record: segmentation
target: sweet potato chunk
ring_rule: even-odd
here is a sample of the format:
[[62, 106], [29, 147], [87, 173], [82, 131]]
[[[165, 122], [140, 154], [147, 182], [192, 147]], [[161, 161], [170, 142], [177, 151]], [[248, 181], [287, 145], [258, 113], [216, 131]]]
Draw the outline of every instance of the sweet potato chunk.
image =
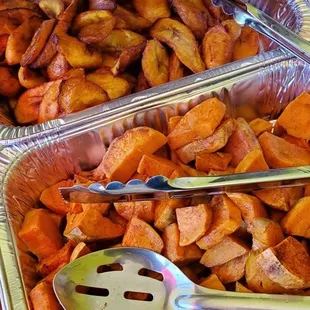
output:
[[168, 134], [170, 134], [174, 129], [180, 121], [182, 118], [182, 116], [175, 116], [170, 118], [169, 117], [168, 124]]
[[308, 140], [300, 138], [297, 138], [292, 136], [288, 134], [284, 134], [283, 136], [280, 136], [288, 142], [309, 150], [309, 145]]
[[119, 224], [125, 228], [126, 228], [128, 221], [129, 220], [127, 220], [120, 215], [119, 214], [115, 209], [111, 209], [109, 212], [108, 216], [111, 220], [113, 223], [118, 224]]
[[148, 223], [152, 223], [154, 220], [155, 202], [153, 201], [138, 201], [136, 202], [130, 202], [114, 203], [114, 206], [119, 215], [120, 215], [126, 219], [129, 220], [134, 216], [136, 216]]
[[310, 128], [309, 130], [310, 122], [310, 114], [309, 112], [310, 96], [307, 92], [303, 92], [303, 93], [289, 104], [285, 109], [278, 119], [279, 125], [285, 129], [287, 133], [295, 137], [305, 139], [310, 139]]
[[73, 181], [71, 180], [65, 180], [67, 181], [62, 181], [52, 186], [47, 188], [41, 193], [40, 200], [47, 208], [54, 212], [58, 214], [65, 215], [69, 212], [69, 204], [65, 203], [60, 194], [58, 189], [61, 187], [69, 187], [73, 186]]
[[269, 170], [269, 168], [266, 162], [262, 151], [258, 149], [254, 149], [254, 150], [249, 152], [245, 157], [238, 165], [236, 168], [235, 173], [243, 173], [260, 171], [264, 171]]
[[138, 165], [144, 154], [151, 154], [155, 152], [167, 142], [167, 138], [159, 132], [153, 129], [145, 127], [138, 127], [127, 131], [126, 131], [124, 135], [118, 138], [114, 139], [104, 157], [102, 162], [106, 176], [110, 179], [125, 182], [129, 180], [129, 179], [137, 169]]
[[227, 283], [231, 283], [239, 280], [244, 277], [245, 273], [245, 268], [247, 260], [249, 256], [249, 253], [247, 253], [243, 255], [233, 259], [221, 265], [217, 266], [211, 268], [212, 273], [216, 275], [222, 283], [226, 284]]
[[133, 4], [135, 8], [139, 14], [140, 15], [148, 20], [153, 23], [158, 19], [168, 17], [170, 17], [170, 10], [168, 6], [168, 1], [164, 0], [143, 0], [145, 1], [137, 0], [133, 0]]
[[260, 200], [253, 196], [247, 194], [241, 193], [227, 193], [227, 195], [235, 204], [240, 210], [248, 231], [251, 227], [252, 221], [256, 218], [268, 218], [268, 215], [266, 210], [264, 206], [261, 202]]
[[267, 132], [265, 132], [259, 137], [259, 141], [264, 153], [265, 158], [268, 165], [272, 168], [283, 168], [310, 165], [310, 152], [307, 150], [296, 145], [291, 144], [283, 139], [272, 134]]
[[225, 147], [225, 152], [232, 154], [233, 156], [231, 163], [236, 168], [238, 165], [250, 151], [252, 151], [255, 149], [261, 150], [259, 143], [254, 133], [246, 121], [242, 118], [238, 118], [236, 122], [237, 127], [236, 129], [229, 139]]
[[249, 57], [257, 55], [259, 51], [259, 34], [254, 30], [248, 26], [246, 26], [242, 28], [242, 29], [240, 37], [237, 40], [234, 46], [233, 53], [233, 61], [238, 60]]
[[55, 276], [61, 269], [67, 265], [67, 263], [62, 263], [64, 264], [59, 265], [54, 271], [50, 273], [45, 277], [41, 280], [40, 280], [38, 284], [44, 282], [50, 285], [53, 285], [53, 281]]
[[280, 223], [283, 218], [284, 218], [287, 213], [287, 212], [282, 211], [275, 209], [270, 209], [269, 212], [270, 219], [275, 222]]
[[211, 202], [212, 211], [213, 215], [213, 219], [209, 229], [206, 233], [204, 237], [197, 241], [198, 246], [202, 249], [208, 249], [214, 246], [222, 241], [226, 236], [231, 234], [241, 227], [242, 221], [240, 212], [237, 206], [225, 195], [219, 196], [214, 196]]
[[156, 24], [152, 27], [151, 32], [151, 36], [164, 43], [174, 50], [179, 60], [188, 68], [195, 73], [200, 72], [205, 70], [205, 65], [202, 60], [199, 51], [198, 45], [192, 32], [184, 25], [179, 21], [168, 18], [163, 18], [156, 22]]
[[242, 28], [236, 21], [232, 19], [227, 19], [229, 20], [225, 20], [221, 23], [224, 28], [231, 38], [233, 44], [235, 44], [236, 40], [240, 37], [242, 29]]
[[168, 179], [175, 170], [180, 170], [179, 166], [167, 159], [158, 156], [152, 155], [146, 154], [148, 155], [143, 155], [138, 167], [137, 170], [140, 174], [147, 175], [150, 177], [158, 175], [162, 175], [168, 177]]
[[212, 18], [209, 12], [205, 6], [202, 0], [172, 0], [172, 5], [177, 14], [178, 14], [184, 23], [194, 34], [198, 39], [202, 39], [208, 28], [208, 25], [213, 24]]
[[209, 248], [208, 249], [203, 256], [199, 262], [209, 268], [216, 266], [224, 264], [240, 256], [244, 255], [250, 251], [250, 249], [246, 243], [240, 239], [236, 237], [232, 236], [226, 236], [221, 242]]
[[18, 74], [18, 78], [21, 85], [22, 86], [28, 89], [33, 88], [45, 83], [46, 82], [46, 78], [43, 76], [27, 67], [20, 67]]
[[70, 262], [71, 262], [81, 257], [90, 253], [92, 252], [90, 250], [84, 242], [79, 242], [75, 248], [74, 248], [70, 257]]
[[279, 243], [284, 240], [284, 236], [281, 228], [279, 224], [269, 219], [265, 218], [254, 218], [251, 223], [250, 231], [253, 237], [253, 244], [252, 246], [253, 250], [264, 250], [270, 247], [276, 246]]
[[236, 281], [235, 291], [241, 293], [253, 293], [253, 292], [243, 285], [241, 283], [237, 282]]
[[196, 169], [200, 171], [208, 172], [212, 169], [220, 171], [225, 171], [227, 168], [232, 158], [232, 155], [227, 153], [220, 153], [222, 152], [213, 153], [201, 152], [203, 153], [199, 153], [196, 157]]
[[156, 231], [148, 224], [142, 220], [134, 216], [129, 222], [125, 233], [123, 238], [122, 245], [130, 247], [136, 247], [148, 249], [156, 252], [161, 253], [163, 249], [164, 245], [163, 241]]
[[64, 55], [66, 59], [72, 67], [81, 67], [89, 69], [93, 68], [100, 67], [102, 61], [102, 57], [100, 53], [96, 50], [89, 48], [87, 48], [85, 44], [77, 39], [66, 34], [57, 34], [54, 39], [57, 46], [57, 51]]
[[54, 28], [56, 21], [56, 20], [51, 19], [49, 20], [43, 21], [42, 23], [36, 32], [35, 32], [31, 42], [29, 46], [25, 52], [22, 56], [20, 62], [21, 66], [26, 66], [31, 64], [39, 55], [43, 49], [46, 43]]
[[39, 114], [39, 108], [44, 95], [47, 91], [53, 84], [55, 82], [49, 82], [43, 84], [39, 86], [28, 90], [23, 93], [19, 98], [15, 107], [14, 113], [17, 121], [21, 124], [25, 124], [35, 122], [38, 120]]
[[293, 207], [281, 221], [281, 226], [285, 234], [289, 234], [292, 235], [305, 237], [310, 239], [310, 219], [309, 215], [310, 197], [305, 197], [297, 202]]
[[169, 62], [169, 81], [173, 81], [178, 80], [184, 77], [185, 75], [184, 69], [185, 69], [183, 65], [176, 55], [175, 52], [172, 52]]
[[168, 139], [169, 145], [172, 150], [175, 150], [183, 146], [192, 142], [193, 140], [204, 139], [212, 135], [218, 125], [219, 125], [225, 114], [226, 106], [216, 98], [212, 98], [203, 102], [189, 111], [181, 120], [172, 132], [169, 134]]
[[113, 15], [121, 19], [125, 22], [126, 26], [129, 30], [136, 31], [140, 31], [146, 28], [148, 28], [152, 26], [152, 22], [145, 18], [140, 16], [136, 13], [130, 10], [125, 7], [120, 6], [122, 5], [117, 5]]
[[104, 103], [109, 100], [107, 93], [97, 85], [94, 83], [86, 80], [82, 78], [71, 78], [63, 83], [59, 97], [59, 103], [61, 107], [67, 114], [80, 111], [85, 109], [91, 107]]
[[255, 196], [257, 197], [263, 202], [273, 208], [284, 211], [289, 211], [295, 204], [303, 195], [303, 191], [301, 187], [293, 187], [289, 188], [285, 188], [265, 189], [257, 191], [254, 192]]
[[162, 236], [164, 244], [164, 250], [163, 254], [170, 260], [174, 263], [180, 265], [189, 263], [194, 261], [198, 261], [202, 256], [202, 252], [196, 244], [192, 244], [185, 246], [180, 246], [180, 234], [177, 223], [173, 223], [166, 227]]
[[201, 140], [197, 140], [190, 143], [180, 148], [176, 151], [178, 156], [182, 162], [186, 164], [195, 159], [197, 154], [201, 152], [207, 152], [212, 153], [217, 151], [223, 148], [227, 144], [228, 140], [233, 133], [235, 129], [235, 121], [230, 118], [217, 128], [213, 134], [205, 139]]
[[35, 209], [26, 213], [26, 215], [20, 231], [18, 235], [27, 246], [29, 250], [37, 256], [41, 260], [50, 256], [56, 253], [62, 246], [62, 238], [57, 226], [53, 219], [49, 215], [48, 211], [41, 209]]
[[39, 112], [38, 123], [42, 123], [51, 120], [55, 119], [59, 116], [60, 112], [58, 101], [58, 98], [61, 90], [62, 84], [62, 80], [56, 80], [53, 85], [48, 89], [43, 98], [40, 105]]
[[0, 95], [1, 95], [9, 97], [14, 97], [20, 92], [21, 88], [21, 86], [16, 74], [12, 68], [2, 67], [0, 67]]
[[124, 79], [119, 77], [115, 77], [111, 74], [91, 73], [86, 76], [87, 80], [92, 82], [96, 84], [101, 87], [104, 91], [106, 91], [108, 95], [111, 100], [127, 95], [130, 91], [130, 86], [128, 82]]
[[310, 287], [310, 258], [302, 244], [292, 237], [288, 237], [275, 247], [267, 249], [259, 255], [257, 259], [259, 264], [269, 278], [276, 283], [287, 289], [304, 289]]
[[[206, 204], [198, 204], [200, 205], [189, 207], [176, 209], [176, 215], [177, 219], [178, 227], [180, 231], [180, 239], [179, 246], [186, 246], [193, 243], [205, 235], [206, 232], [209, 228], [211, 224], [212, 218], [212, 211], [210, 207]], [[192, 224], [195, 223], [195, 225]]]
[[18, 27], [11, 33], [7, 43], [6, 51], [5, 56], [6, 60], [9, 65], [14, 65], [19, 64], [21, 60], [23, 55], [27, 49], [31, 42], [32, 38], [34, 34], [40, 26], [42, 20], [36, 16], [33, 16]]
[[94, 208], [89, 208], [89, 209], [79, 214], [71, 214], [67, 215], [67, 225], [65, 229], [64, 234], [66, 237], [74, 242], [90, 242], [107, 240], [114, 239], [123, 235], [125, 230], [123, 226], [119, 224], [115, 224], [108, 218], [102, 216], [99, 211]]
[[233, 49], [233, 42], [230, 36], [222, 25], [216, 25], [209, 30], [205, 35], [202, 42], [202, 51], [203, 59], [206, 65], [207, 69], [215, 68], [231, 62]]
[[211, 274], [211, 275], [204, 279], [200, 282], [199, 281], [199, 285], [207, 288], [210, 289], [225, 291], [226, 291], [226, 289], [225, 287], [219, 279], [215, 274]]
[[65, 264], [69, 263], [70, 258], [73, 250], [72, 242], [68, 242], [64, 247], [55, 253], [48, 257], [40, 261], [40, 262], [37, 266], [37, 271], [42, 277], [46, 276], [50, 273], [52, 272], [62, 264], [67, 263]]
[[265, 120], [260, 118], [257, 118], [255, 119], [249, 123], [250, 126], [256, 136], [257, 137], [258, 137], [263, 133], [267, 131], [267, 132], [271, 132], [272, 130], [272, 124], [269, 122]]
[[142, 60], [142, 66], [144, 74], [146, 78], [151, 86], [157, 86], [169, 82], [169, 57], [168, 53], [166, 49], [160, 42], [155, 39], [148, 41], [144, 50]]
[[45, 282], [40, 282], [30, 293], [30, 297], [34, 310], [61, 310], [62, 308], [57, 299], [54, 293], [52, 285], [49, 284]]

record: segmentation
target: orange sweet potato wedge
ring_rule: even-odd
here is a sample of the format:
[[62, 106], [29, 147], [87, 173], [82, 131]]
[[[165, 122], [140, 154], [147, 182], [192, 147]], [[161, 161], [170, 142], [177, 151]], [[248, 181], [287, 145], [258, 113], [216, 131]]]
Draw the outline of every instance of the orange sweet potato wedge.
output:
[[214, 246], [222, 241], [226, 236], [231, 234], [241, 227], [242, 221], [241, 217], [241, 213], [237, 206], [225, 195], [219, 196], [214, 196], [211, 202], [213, 217], [212, 223], [206, 233], [202, 238], [197, 241], [198, 246], [202, 249], [208, 249]]
[[139, 201], [135, 202], [130, 202], [114, 203], [114, 206], [119, 215], [128, 220], [129, 220], [134, 216], [136, 216], [148, 223], [150, 223], [154, 222], [155, 202], [153, 201]]
[[185, 145], [190, 143], [194, 140], [204, 139], [211, 136], [224, 117], [226, 110], [226, 106], [216, 98], [212, 98], [203, 102], [189, 111], [181, 120], [172, 132], [168, 135], [168, 142], [171, 149], [175, 150]]
[[310, 258], [302, 244], [292, 237], [288, 237], [276, 246], [272, 248], [268, 248], [257, 257], [258, 263], [267, 276], [273, 281], [286, 289], [304, 289], [310, 287]]
[[227, 144], [228, 140], [233, 133], [235, 129], [235, 121], [231, 118], [230, 118], [217, 128], [213, 134], [205, 139], [201, 140], [197, 140], [190, 143], [178, 149], [176, 152], [181, 161], [186, 164], [194, 160], [197, 154], [201, 152], [207, 152], [212, 153], [217, 151], [223, 148]]
[[142, 60], [142, 68], [145, 76], [149, 83], [152, 87], [167, 83], [169, 80], [169, 55], [166, 49], [160, 42], [155, 39], [148, 41], [144, 50]]
[[26, 214], [25, 218], [20, 231], [18, 235], [27, 246], [29, 251], [33, 253], [41, 260], [42, 260], [56, 253], [62, 246], [62, 238], [57, 226], [55, 222], [49, 215], [48, 210], [38, 209], [34, 209]]
[[20, 62], [21, 66], [26, 66], [32, 64], [39, 55], [43, 49], [47, 41], [53, 30], [56, 23], [56, 19], [51, 19], [49, 20], [43, 21], [39, 28], [37, 30], [34, 34], [30, 44], [26, 51], [25, 52], [22, 56]]
[[80, 212], [88, 210], [89, 208], [93, 208], [97, 210], [100, 214], [105, 215], [108, 211], [110, 207], [110, 204], [108, 203], [81, 203], [81, 205], [82, 211]]
[[129, 222], [125, 233], [123, 238], [122, 245], [129, 247], [136, 247], [148, 249], [156, 252], [161, 253], [164, 247], [163, 241], [157, 232], [148, 224], [142, 220], [134, 216]]
[[310, 197], [306, 197], [299, 200], [281, 221], [281, 226], [285, 234], [297, 236], [301, 236], [306, 238], [310, 238], [310, 220], [308, 211], [310, 203]]
[[30, 89], [24, 92], [19, 98], [15, 107], [14, 112], [17, 121], [21, 124], [25, 124], [35, 122], [38, 120], [39, 115], [39, 111], [40, 105], [44, 95], [53, 84], [55, 82], [48, 82], [38, 86]]
[[203, 253], [196, 244], [192, 244], [185, 246], [180, 246], [180, 234], [177, 223], [173, 223], [166, 227], [162, 236], [164, 243], [164, 250], [163, 254], [171, 261], [176, 264], [181, 265], [187, 264], [191, 262], [200, 260]]
[[40, 200], [47, 208], [56, 213], [62, 215], [66, 215], [69, 211], [69, 204], [65, 203], [60, 194], [58, 190], [60, 186], [61, 187], [70, 187], [74, 185], [74, 182], [71, 180], [65, 180], [67, 181], [62, 181], [52, 186], [47, 188], [41, 193]]
[[167, 177], [169, 178], [175, 170], [180, 170], [180, 167], [171, 161], [167, 159], [158, 156], [152, 155], [143, 155], [142, 159], [141, 160], [137, 169], [138, 173], [142, 174], [143, 175], [147, 175], [150, 177], [158, 175], [162, 175]]
[[108, 240], [118, 238], [124, 234], [124, 228], [122, 225], [113, 223], [110, 219], [101, 215], [99, 211], [94, 208], [90, 208], [85, 211], [79, 214], [71, 214], [67, 215], [67, 225], [65, 229], [64, 234], [67, 238], [77, 243], [82, 242], [90, 242]]
[[252, 293], [254, 292], [250, 290], [245, 286], [240, 283], [241, 282], [236, 282], [235, 291], [235, 292], [244, 293]]
[[46, 82], [46, 78], [42, 75], [39, 73], [32, 70], [28, 67], [20, 67], [19, 71], [18, 72], [18, 78], [20, 83], [23, 87], [28, 89], [36, 87], [45, 83]]
[[60, 54], [62, 53], [57, 53], [50, 63], [47, 68], [47, 74], [49, 79], [52, 80], [56, 80], [62, 78], [64, 74], [70, 70], [71, 68], [70, 64], [67, 61], [64, 55]]
[[194, 34], [198, 39], [202, 39], [204, 35], [207, 31], [209, 24], [213, 24], [213, 20], [209, 12], [205, 6], [202, 0], [172, 0], [172, 5], [177, 14], [178, 14], [184, 23]]
[[255, 191], [254, 194], [257, 197], [264, 203], [271, 207], [282, 211], [289, 211], [295, 204], [299, 199], [303, 197], [303, 189], [300, 187], [292, 187], [290, 188], [284, 188], [266, 189]]
[[271, 220], [275, 222], [280, 223], [283, 218], [284, 218], [287, 213], [287, 212], [282, 211], [275, 209], [270, 209], [269, 212], [269, 216]]
[[310, 139], [310, 129], [309, 131], [310, 119], [309, 107], [310, 101], [310, 96], [307, 92], [303, 92], [303, 93], [289, 104], [285, 109], [278, 119], [279, 125], [285, 129], [287, 133], [295, 137], [305, 139]]
[[74, 248], [70, 257], [70, 262], [71, 262], [81, 257], [90, 253], [92, 252], [90, 250], [84, 242], [81, 242], [77, 244], [75, 248]]
[[146, 19], [153, 23], [158, 19], [168, 17], [170, 17], [170, 10], [168, 5], [168, 1], [164, 0], [133, 0], [133, 3], [134, 7], [139, 14], [140, 15]]
[[59, 265], [54, 271], [50, 273], [45, 277], [41, 280], [40, 280], [38, 284], [42, 282], [44, 282], [50, 285], [53, 285], [53, 281], [55, 276], [61, 269], [67, 265], [67, 263], [62, 263], [64, 264]]
[[[180, 231], [180, 237], [179, 246], [186, 246], [191, 244], [195, 242], [205, 235], [206, 232], [209, 228], [211, 224], [212, 218], [212, 211], [209, 205], [205, 204], [198, 204], [200, 205], [190, 207], [180, 208], [176, 209], [176, 214], [178, 227]], [[194, 221], [195, 225], [192, 224]]]
[[249, 152], [245, 157], [238, 165], [235, 170], [235, 173], [243, 173], [260, 171], [264, 171], [269, 170], [269, 168], [266, 162], [262, 151], [258, 149], [254, 149], [254, 150]]
[[256, 218], [252, 220], [251, 225], [250, 231], [253, 237], [253, 241], [252, 250], [265, 250], [268, 248], [275, 246], [284, 240], [284, 236], [280, 225], [277, 223], [267, 218]]
[[248, 26], [246, 26], [242, 28], [242, 29], [240, 37], [237, 40], [234, 46], [233, 53], [233, 61], [238, 60], [249, 57], [257, 55], [259, 52], [259, 34], [254, 30]]
[[170, 134], [181, 120], [182, 118], [182, 116], [176, 116], [169, 118], [168, 125], [168, 134]]
[[212, 273], [216, 275], [222, 283], [226, 284], [227, 283], [231, 283], [239, 280], [243, 278], [245, 274], [245, 268], [247, 260], [249, 256], [249, 253], [247, 253], [243, 255], [233, 259], [221, 265], [216, 266], [211, 268]]
[[246, 227], [249, 232], [252, 222], [255, 218], [268, 218], [268, 215], [265, 207], [261, 201], [255, 197], [254, 196], [242, 193], [227, 193], [227, 195], [235, 204], [240, 210], [243, 218], [246, 224]]
[[309, 150], [309, 145], [308, 140], [300, 138], [297, 138], [292, 136], [288, 134], [284, 134], [283, 136], [280, 136], [288, 142]]
[[64, 112], [68, 114], [80, 111], [85, 109], [91, 107], [107, 102], [110, 98], [108, 96], [107, 92], [100, 87], [96, 84], [92, 82], [79, 77], [75, 77], [65, 81], [62, 85], [61, 91], [58, 99], [60, 106]]
[[208, 249], [203, 256], [199, 262], [209, 268], [211, 267], [218, 266], [226, 263], [236, 258], [246, 254], [251, 250], [246, 243], [240, 239], [236, 237], [232, 236], [226, 236], [221, 242]]
[[259, 141], [264, 153], [264, 156], [269, 167], [274, 168], [282, 168], [302, 166], [310, 164], [310, 152], [303, 148], [296, 145], [290, 143], [285, 140], [270, 133], [266, 132], [259, 137]]
[[222, 25], [225, 29], [227, 33], [228, 33], [232, 40], [233, 44], [235, 44], [235, 43], [240, 36], [241, 34], [242, 28], [236, 21], [232, 19], [228, 19], [221, 22]]
[[151, 29], [151, 36], [159, 41], [164, 43], [174, 50], [179, 60], [194, 73], [200, 72], [205, 70], [205, 65], [201, 58], [199, 51], [198, 45], [193, 34], [187, 26], [176, 20], [168, 18], [159, 19]]
[[119, 224], [125, 228], [126, 228], [128, 221], [129, 220], [127, 220], [120, 215], [119, 214], [115, 209], [110, 209], [112, 210], [109, 210], [108, 216], [111, 220], [113, 223], [118, 224]]
[[261, 150], [259, 143], [254, 133], [246, 121], [242, 118], [238, 118], [236, 122], [236, 129], [229, 139], [224, 149], [228, 153], [232, 154], [233, 156], [231, 163], [233, 167], [237, 167], [238, 165], [250, 151], [257, 149]]
[[50, 216], [55, 222], [58, 228], [60, 229], [61, 226], [64, 218], [64, 216], [57, 214], [53, 212], [50, 212], [49, 214]]
[[271, 132], [272, 130], [272, 124], [269, 122], [265, 120], [260, 118], [257, 118], [255, 119], [249, 123], [250, 126], [256, 136], [257, 137], [258, 137], [263, 133], [267, 131], [267, 132]]
[[102, 162], [105, 173], [108, 179], [124, 182], [128, 181], [137, 169], [140, 161], [144, 154], [151, 154], [155, 152], [167, 142], [167, 138], [158, 131], [145, 127], [138, 127], [127, 131], [126, 131], [124, 135], [118, 138], [114, 139], [104, 157]]
[[30, 297], [34, 310], [51, 310], [49, 309], [57, 310], [61, 310], [62, 308], [57, 299], [54, 293], [52, 285], [49, 284], [45, 282], [41, 282], [35, 288], [34, 287], [30, 293]]
[[199, 285], [209, 289], [219, 290], [224, 291], [226, 291], [226, 289], [222, 282], [219, 279], [216, 274], [211, 274], [206, 278], [199, 282]]
[[69, 263], [70, 258], [73, 250], [73, 246], [71, 242], [67, 242], [65, 246], [54, 254], [40, 261], [40, 262], [37, 266], [37, 271], [40, 275], [44, 277], [48, 275], [48, 274], [52, 272], [62, 264], [67, 263], [65, 264]]
[[169, 81], [173, 81], [178, 80], [184, 77], [185, 75], [185, 68], [174, 52], [172, 52], [169, 62]]
[[201, 152], [203, 153], [199, 153], [196, 157], [196, 169], [199, 171], [208, 172], [211, 170], [224, 171], [227, 169], [230, 162], [232, 158], [232, 154], [217, 152], [218, 153], [213, 153]]
[[231, 62], [232, 58], [233, 46], [233, 42], [230, 36], [222, 25], [216, 25], [209, 30], [205, 35], [202, 42], [202, 51], [203, 59], [206, 65], [207, 69], [212, 69], [223, 65]]
[[14, 97], [20, 92], [21, 88], [21, 86], [16, 73], [14, 69], [5, 67], [0, 67], [0, 95], [6, 96], [9, 97]]

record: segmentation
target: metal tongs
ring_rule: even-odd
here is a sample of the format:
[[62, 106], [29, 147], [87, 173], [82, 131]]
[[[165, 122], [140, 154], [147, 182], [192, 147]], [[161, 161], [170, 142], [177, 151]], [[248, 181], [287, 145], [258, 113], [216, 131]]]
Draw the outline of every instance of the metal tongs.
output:
[[223, 192], [252, 191], [267, 188], [284, 187], [288, 187], [305, 185], [310, 183], [310, 166], [304, 166], [296, 168], [274, 169], [266, 171], [250, 173], [226, 175], [222, 176], [192, 177], [184, 177], [171, 180], [161, 176], [155, 176], [144, 182], [140, 180], [132, 180], [125, 184], [115, 181], [110, 183], [105, 186], [99, 183], [94, 183], [88, 186], [78, 185], [67, 187], [59, 188], [60, 193], [66, 202], [93, 203], [104, 203], [128, 201], [145, 201], [150, 200], [173, 199], [190, 198], [225, 193]]
[[310, 43], [304, 39], [276, 21], [265, 13], [256, 8], [252, 5], [248, 3], [245, 3], [239, 0], [211, 0], [216, 7], [221, 7], [226, 15], [233, 15], [234, 20], [240, 25], [247, 25], [259, 32], [278, 44], [285, 49], [310, 65]]

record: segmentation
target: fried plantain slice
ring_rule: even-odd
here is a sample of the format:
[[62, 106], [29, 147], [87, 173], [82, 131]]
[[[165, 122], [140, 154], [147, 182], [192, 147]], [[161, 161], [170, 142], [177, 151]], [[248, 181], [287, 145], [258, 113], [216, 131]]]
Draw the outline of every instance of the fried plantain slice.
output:
[[12, 33], [19, 25], [19, 24], [18, 20], [5, 16], [0, 16], [0, 22], [1, 26], [0, 31], [0, 35], [8, 35]]
[[3, 18], [10, 18], [15, 20], [19, 22], [18, 23], [20, 26], [22, 24], [30, 18], [34, 16], [41, 18], [42, 18], [42, 15], [35, 11], [30, 9], [24, 8], [14, 8], [12, 9], [7, 9], [0, 11], [0, 19]]
[[27, 67], [20, 67], [19, 71], [18, 72], [18, 77], [20, 84], [24, 87], [28, 89], [33, 88], [45, 83], [46, 82], [46, 78], [37, 72], [34, 71]]
[[168, 18], [163, 18], [156, 22], [156, 23], [151, 29], [151, 36], [161, 42], [165, 43], [172, 48], [181, 62], [192, 71], [195, 73], [200, 72], [205, 70], [205, 65], [202, 60], [199, 51], [198, 44], [193, 34], [188, 27], [184, 25], [178, 21]]
[[153, 23], [157, 20], [161, 18], [170, 17], [171, 13], [168, 4], [168, 0], [133, 0], [133, 4], [136, 10], [139, 14], [140, 15], [148, 20]]
[[41, 9], [48, 17], [53, 19], [58, 17], [60, 14], [64, 12], [65, 6], [64, 2], [60, 0], [40, 0], [39, 5], [39, 6]]
[[55, 80], [60, 78], [67, 72], [71, 69], [71, 67], [69, 63], [67, 61], [65, 57], [65, 56], [60, 53], [57, 53], [56, 55], [48, 66], [47, 69], [47, 75], [50, 80]]
[[14, 97], [20, 92], [21, 88], [16, 72], [11, 68], [4, 67], [0, 67], [0, 95], [6, 96], [9, 97]]
[[116, 9], [116, 0], [89, 0], [89, 10], [108, 10], [112, 12]]
[[178, 58], [175, 53], [176, 52], [172, 52], [169, 63], [169, 81], [174, 81], [183, 78], [185, 75], [184, 69], [185, 69], [183, 65]]
[[27, 9], [32, 10], [38, 12], [39, 10], [39, 8], [37, 4], [29, 1], [23, 0], [1, 0], [0, 3], [0, 10], [13, 9]]

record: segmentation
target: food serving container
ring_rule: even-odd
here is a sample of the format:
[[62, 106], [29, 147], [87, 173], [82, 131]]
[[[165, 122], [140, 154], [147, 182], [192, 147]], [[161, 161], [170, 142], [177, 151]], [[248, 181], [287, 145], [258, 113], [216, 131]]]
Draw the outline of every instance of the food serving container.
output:
[[[77, 126], [82, 123], [87, 119], [91, 122], [95, 118], [99, 119], [103, 115], [116, 109], [127, 109], [126, 106], [138, 101], [142, 104], [145, 104], [152, 100], [156, 100], [168, 96], [172, 92], [178, 91], [180, 87], [190, 86], [194, 83], [198, 83], [202, 79], [208, 78], [208, 73], [197, 74], [188, 78], [185, 78], [180, 81], [174, 82], [139, 93], [134, 94], [96, 107], [45, 123], [39, 125], [19, 127], [0, 125], [0, 141], [1, 145], [11, 145], [15, 143], [28, 141], [35, 138], [53, 134], [68, 127]], [[248, 0], [251, 4], [264, 11], [268, 14], [305, 38], [310, 41], [310, 23], [309, 4], [307, 0]], [[246, 59], [238, 62], [238, 67], [250, 66], [254, 62], [257, 57]], [[276, 45], [271, 43], [267, 50], [271, 51], [275, 49]], [[277, 55], [269, 52], [269, 56], [277, 57]], [[230, 68], [236, 68], [229, 65], [223, 67]]]
[[[207, 98], [214, 96], [225, 102], [229, 114], [234, 117], [242, 116], [250, 120], [257, 117], [263, 117], [271, 121], [276, 118], [286, 105], [303, 91], [310, 91], [310, 66], [290, 57], [284, 60], [279, 51], [275, 51], [273, 55], [261, 55], [249, 66], [242, 68], [236, 63], [226, 67], [217, 69], [191, 78], [195, 83], [184, 86], [178, 81], [179, 89], [170, 92], [168, 96], [154, 99], [143, 105], [134, 101], [125, 110], [120, 107], [113, 113], [107, 113], [105, 117], [92, 118], [88, 121], [47, 136], [29, 143], [20, 143], [3, 149], [0, 153], [0, 180], [1, 184], [0, 219], [0, 279], [2, 295], [2, 304], [4, 308], [10, 310], [28, 309], [27, 298], [27, 292], [35, 282], [35, 260], [25, 252], [25, 245], [16, 237], [26, 212], [39, 205], [39, 196], [43, 189], [71, 176], [75, 173], [96, 167], [101, 161], [107, 147], [114, 138], [122, 134], [125, 130], [138, 126], [149, 126], [166, 133], [168, 118], [175, 115], [182, 115], [195, 105]], [[301, 298], [310, 309], [310, 297], [278, 296], [281, 302], [289, 302], [290, 298]], [[229, 309], [234, 309], [233, 302]], [[239, 295], [245, 298], [247, 294]], [[255, 299], [248, 302], [255, 303]]]

